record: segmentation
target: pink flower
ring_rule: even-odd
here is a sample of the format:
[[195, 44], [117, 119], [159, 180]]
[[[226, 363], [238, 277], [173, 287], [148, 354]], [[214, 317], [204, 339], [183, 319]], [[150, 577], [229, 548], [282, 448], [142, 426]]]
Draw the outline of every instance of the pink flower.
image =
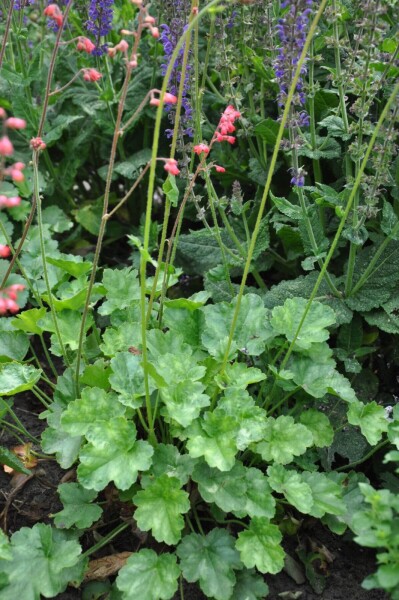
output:
[[47, 16], [55, 21], [58, 27], [62, 27], [61, 26], [63, 22], [63, 16], [61, 11], [57, 5], [55, 4], [50, 4], [45, 8], [44, 13]]
[[222, 115], [219, 123], [214, 137], [214, 141], [219, 142], [226, 141], [231, 144], [235, 143], [236, 139], [235, 137], [227, 134], [233, 133], [235, 130], [234, 121], [241, 116], [241, 113], [235, 109], [231, 104], [225, 110]]
[[220, 173], [225, 173], [226, 169], [224, 167], [217, 165], [215, 165], [215, 170]]
[[[17, 196], [15, 197], [8, 197], [4, 206], [8, 208], [12, 208], [20, 205], [21, 202], [21, 198]], [[0, 204], [0, 209], [1, 207], [1, 202]]]
[[169, 158], [165, 160], [165, 162], [164, 169], [169, 173], [173, 175], [179, 175], [180, 171], [177, 166], [177, 161], [174, 159]]
[[46, 144], [42, 139], [41, 137], [35, 137], [30, 140], [30, 145], [33, 150], [43, 150], [46, 148]]
[[83, 51], [89, 54], [93, 53], [92, 52], [96, 47], [90, 39], [86, 37], [82, 36], [80, 36], [77, 45], [77, 50], [79, 51]]
[[14, 162], [13, 168], [18, 170], [22, 170], [24, 169], [26, 165], [22, 162], [16, 162], [15, 164]]
[[23, 119], [15, 117], [8, 117], [10, 118], [6, 119], [5, 124], [8, 128], [13, 129], [22, 129], [26, 128], [26, 121]]
[[10, 248], [6, 245], [0, 244], [0, 257], [3, 258], [10, 256], [11, 252]]
[[7, 114], [5, 110], [3, 109], [5, 108], [0, 107], [0, 117], [1, 119], [5, 119], [7, 116]]
[[20, 308], [16, 302], [14, 300], [10, 299], [5, 299], [5, 304], [6, 310], [13, 314], [17, 313], [20, 309]]
[[144, 20], [144, 22], [152, 25], [155, 25], [155, 18], [149, 15], [147, 15]]
[[150, 31], [153, 38], [158, 39], [160, 35], [158, 27], [151, 27], [150, 25]]
[[100, 79], [102, 78], [102, 74], [100, 72], [93, 68], [85, 68], [87, 69], [83, 69], [83, 76], [84, 80], [92, 82], [96, 82]]
[[210, 147], [203, 143], [201, 143], [193, 147], [193, 151], [198, 155], [199, 155], [203, 153], [207, 155], [210, 151]]
[[10, 156], [13, 154], [14, 150], [13, 146], [11, 142], [7, 136], [4, 136], [0, 138], [0, 156]]
[[16, 182], [20, 182], [24, 181], [25, 177], [21, 170], [15, 169], [11, 169], [10, 173], [12, 180]]
[[[176, 96], [167, 92], [166, 92], [163, 99], [165, 104], [175, 104], [178, 100]], [[159, 106], [160, 102], [160, 99], [154, 97], [152, 94], [153, 94], [159, 91], [155, 89], [151, 91], [151, 96], [150, 103], [151, 106]]]

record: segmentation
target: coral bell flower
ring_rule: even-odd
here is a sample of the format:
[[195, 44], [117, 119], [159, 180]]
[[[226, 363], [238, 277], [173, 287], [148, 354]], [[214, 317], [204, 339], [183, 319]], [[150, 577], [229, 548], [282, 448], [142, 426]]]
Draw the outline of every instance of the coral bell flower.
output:
[[217, 165], [215, 165], [215, 170], [220, 173], [225, 173], [226, 169], [224, 167]]
[[[15, 196], [13, 197], [8, 197], [4, 206], [8, 208], [12, 208], [20, 205], [21, 203], [21, 199], [19, 196]], [[0, 202], [0, 207], [1, 209], [2, 205]]]
[[167, 172], [173, 175], [177, 175], [181, 173], [177, 166], [177, 161], [174, 159], [168, 158], [170, 159], [166, 159], [165, 163], [164, 168]]
[[26, 127], [26, 121], [23, 119], [15, 117], [8, 117], [10, 118], [6, 119], [5, 124], [8, 128], [13, 129], [25, 129]]
[[57, 4], [50, 4], [45, 8], [44, 13], [46, 16], [54, 20], [58, 27], [61, 27], [63, 22], [63, 17], [62, 13]]
[[44, 150], [46, 147], [46, 143], [39, 137], [35, 137], [30, 140], [30, 145], [33, 150]]
[[0, 119], [5, 119], [7, 115], [6, 110], [5, 112], [4, 108], [0, 107]]
[[86, 37], [80, 36], [77, 45], [77, 50], [79, 51], [83, 51], [89, 54], [91, 54], [96, 47], [90, 39]]
[[6, 245], [0, 244], [0, 257], [3, 258], [10, 256], [11, 252], [10, 248]]
[[25, 177], [21, 170], [19, 170], [14, 168], [10, 170], [10, 175], [13, 181], [17, 182], [21, 182], [24, 181]]
[[201, 143], [193, 147], [193, 151], [198, 155], [199, 155], [203, 153], [207, 155], [210, 151], [210, 147], [203, 143]]
[[0, 156], [10, 156], [13, 154], [14, 150], [13, 146], [11, 142], [7, 136], [4, 136], [0, 138]]
[[93, 68], [85, 68], [87, 69], [83, 69], [83, 76], [84, 80], [92, 82], [96, 82], [100, 79], [102, 78], [102, 74], [100, 72]]

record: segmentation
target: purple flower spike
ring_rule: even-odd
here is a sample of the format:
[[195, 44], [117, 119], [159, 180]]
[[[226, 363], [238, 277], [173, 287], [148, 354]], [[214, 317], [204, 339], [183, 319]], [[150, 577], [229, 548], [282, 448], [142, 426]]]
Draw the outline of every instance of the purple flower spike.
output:
[[[281, 4], [282, 9], [288, 8], [288, 12], [280, 19], [276, 28], [280, 41], [280, 45], [274, 65], [275, 74], [280, 88], [278, 100], [280, 106], [284, 106], [287, 94], [292, 82], [298, 62], [305, 44], [307, 32], [307, 28], [311, 11], [312, 0], [284, 0]], [[305, 95], [303, 92], [303, 76], [308, 72], [304, 64], [301, 70], [301, 75], [297, 84], [293, 101], [293, 105], [304, 105], [305, 101]], [[303, 126], [306, 121], [303, 115], [307, 113], [301, 113]]]
[[114, 0], [90, 0], [88, 12], [89, 18], [86, 23], [86, 28], [95, 38], [96, 48], [92, 53], [93, 55], [102, 56], [107, 50], [107, 44], [100, 44], [100, 37], [105, 36], [111, 31], [112, 27]]

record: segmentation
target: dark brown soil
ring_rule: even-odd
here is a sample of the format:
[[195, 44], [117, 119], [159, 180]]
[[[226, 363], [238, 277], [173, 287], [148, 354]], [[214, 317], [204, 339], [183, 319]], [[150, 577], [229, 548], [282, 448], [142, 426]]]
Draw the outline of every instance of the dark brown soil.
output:
[[[269, 600], [297, 598], [302, 600], [388, 600], [388, 596], [382, 591], [366, 591], [361, 586], [361, 581], [375, 570], [375, 558], [373, 552], [362, 548], [350, 541], [334, 535], [316, 522], [309, 521], [304, 524], [295, 537], [288, 538], [285, 549], [291, 557], [300, 562], [296, 553], [298, 545], [312, 543], [325, 548], [331, 561], [321, 564], [315, 563], [316, 570], [325, 576], [325, 589], [317, 594], [308, 582], [299, 585], [284, 571], [275, 576], [266, 576], [266, 581], [269, 587]], [[56, 490], [65, 472], [52, 460], [46, 460], [39, 463], [35, 471], [35, 476], [28, 481], [13, 496], [8, 508], [0, 524], [10, 534], [25, 526], [32, 527], [36, 522], [52, 523], [51, 515], [62, 509]], [[39, 438], [45, 424], [36, 417], [42, 408], [35, 399], [28, 396], [20, 396], [13, 408], [30, 433]], [[112, 546], [102, 549], [100, 556], [122, 551], [134, 551], [137, 547], [137, 539], [132, 536], [131, 532], [126, 531], [113, 541]], [[0, 512], [3, 511], [12, 490], [10, 483], [10, 476], [0, 470]], [[206, 598], [197, 586], [186, 584], [184, 592], [184, 600], [202, 600]], [[77, 600], [82, 598], [82, 591], [68, 587], [67, 591], [57, 596], [58, 600]], [[8, 431], [4, 430], [0, 434], [0, 444], [9, 448], [19, 443]], [[84, 535], [82, 542], [85, 549], [94, 543], [92, 533]], [[115, 516], [112, 512], [104, 513], [111, 519]], [[176, 594], [174, 600], [180, 600], [180, 594]], [[104, 523], [104, 533], [108, 523]], [[118, 523], [113, 523], [109, 530]], [[300, 597], [294, 592], [301, 592]]]

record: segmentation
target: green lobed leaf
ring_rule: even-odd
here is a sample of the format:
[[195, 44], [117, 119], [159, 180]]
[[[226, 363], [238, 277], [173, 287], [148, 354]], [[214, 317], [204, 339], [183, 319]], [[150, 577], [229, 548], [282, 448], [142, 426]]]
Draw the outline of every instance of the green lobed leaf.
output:
[[61, 418], [61, 428], [72, 436], [78, 436], [85, 435], [92, 425], [99, 421], [109, 421], [112, 417], [122, 416], [125, 412], [125, 408], [118, 400], [117, 394], [107, 393], [104, 389], [93, 387], [94, 388], [87, 387], [82, 390], [80, 398], [69, 403]]
[[38, 326], [38, 321], [44, 317], [46, 313], [45, 307], [41, 307], [40, 309], [35, 308], [24, 311], [20, 313], [12, 320], [12, 324], [14, 328], [28, 333], [32, 333], [40, 335], [43, 331], [41, 327]]
[[143, 405], [143, 396], [145, 396], [144, 381], [144, 374], [141, 363], [141, 357], [128, 352], [119, 352], [110, 361], [112, 372], [109, 379], [112, 389], [116, 391], [119, 395], [119, 399], [121, 403], [132, 408], [137, 408]]
[[269, 477], [268, 481], [273, 490], [284, 495], [288, 502], [304, 514], [309, 514], [310, 511], [313, 504], [313, 498], [311, 490], [308, 484], [303, 481], [300, 474], [295, 471], [286, 469], [281, 465], [276, 464], [268, 467], [267, 472]]
[[223, 373], [218, 375], [215, 380], [219, 387], [222, 389], [230, 387], [244, 389], [250, 385], [265, 380], [266, 376], [261, 370], [253, 367], [248, 367], [248, 365], [244, 363], [235, 362], [233, 363], [228, 363]]
[[304, 425], [312, 432], [315, 446], [320, 448], [332, 445], [334, 437], [334, 430], [327, 416], [320, 411], [314, 409], [310, 409], [305, 411], [301, 412], [299, 421]]
[[244, 503], [243, 509], [233, 511], [240, 519], [248, 515], [251, 517], [265, 517], [269, 519], [273, 518], [275, 513], [275, 500], [271, 492], [267, 477], [258, 469], [251, 467], [245, 467], [245, 474], [246, 492], [243, 499]]
[[85, 487], [100, 491], [105, 488], [112, 480], [119, 489], [126, 490], [137, 480], [138, 471], [146, 471], [150, 466], [153, 453], [153, 449], [148, 442], [140, 440], [136, 442], [136, 428], [134, 423], [128, 421], [123, 417], [119, 416], [106, 421], [94, 423], [86, 434], [89, 443], [84, 446], [80, 453], [80, 462], [77, 472], [80, 483]]
[[150, 474], [142, 474], [141, 483], [142, 487], [146, 488], [149, 483], [155, 478], [159, 477], [164, 474], [179, 479], [181, 485], [185, 485], [191, 476], [196, 460], [185, 454], [180, 454], [176, 446], [160, 443], [154, 448], [153, 461], [150, 470]]
[[234, 388], [229, 388], [224, 391], [224, 396], [220, 399], [216, 410], [216, 414], [223, 413], [235, 419], [236, 429], [236, 445], [239, 450], [244, 450], [253, 442], [261, 441], [263, 439], [267, 418], [265, 410], [255, 404], [255, 402], [245, 389]]
[[235, 569], [241, 569], [242, 565], [237, 551], [234, 547], [234, 538], [225, 530], [214, 528], [205, 536], [197, 534], [192, 534], [185, 536], [177, 549], [177, 554], [181, 561], [180, 565], [185, 579], [190, 582], [199, 582], [200, 588], [206, 596], [218, 600], [230, 600], [236, 582]]
[[233, 418], [224, 414], [207, 412], [201, 420], [194, 421], [186, 431], [189, 438], [186, 445], [190, 455], [194, 458], [204, 457], [209, 466], [217, 468], [222, 471], [228, 471], [234, 467], [237, 448], [235, 438], [236, 436], [237, 426]]
[[63, 407], [57, 403], [53, 403], [48, 411], [41, 415], [42, 418], [47, 417], [48, 426], [42, 434], [42, 447], [43, 451], [49, 454], [55, 453], [58, 462], [62, 468], [67, 469], [76, 461], [82, 441], [81, 436], [72, 436], [62, 430], [60, 423], [63, 412]]
[[12, 535], [10, 542], [11, 560], [0, 559], [0, 572], [8, 578], [1, 590], [1, 600], [13, 600], [20, 598], [26, 600], [39, 600], [43, 596], [47, 598], [53, 598], [65, 590], [70, 581], [81, 581], [87, 561], [81, 559], [81, 547], [77, 540], [69, 539], [66, 533], [52, 528], [48, 525], [39, 523], [30, 528], [24, 527]]
[[316, 518], [320, 518], [325, 514], [342, 515], [346, 513], [346, 507], [342, 497], [342, 493], [341, 486], [326, 475], [319, 472], [310, 472], [304, 471], [301, 475], [304, 482], [310, 487], [313, 498], [313, 504], [309, 513]]
[[41, 370], [34, 367], [28, 364], [22, 364], [15, 362], [8, 363], [0, 364], [0, 395], [12, 395], [29, 390], [35, 385], [40, 378], [41, 374]]
[[209, 406], [211, 402], [210, 396], [201, 392], [205, 389], [205, 385], [197, 381], [192, 381], [191, 378], [176, 384], [160, 389], [160, 395], [162, 400], [165, 404], [166, 409], [162, 409], [161, 413], [171, 419], [175, 420], [184, 427], [189, 426], [200, 414], [202, 408]]
[[244, 569], [236, 574], [236, 584], [233, 591], [233, 595], [231, 596], [231, 600], [259, 600], [263, 599], [268, 595], [269, 589], [263, 578], [252, 569]]
[[[274, 337], [268, 322], [268, 312], [265, 308], [261, 298], [254, 294], [247, 294], [243, 296], [233, 337], [234, 345], [249, 355], [259, 355], [264, 351], [266, 342]], [[202, 342], [211, 355], [219, 360], [223, 358], [234, 313], [236, 300], [230, 304], [222, 303], [206, 306], [201, 309], [205, 316], [205, 324], [202, 336]]]
[[130, 268], [125, 268], [121, 269], [105, 269], [102, 282], [106, 290], [106, 300], [99, 309], [100, 315], [108, 315], [118, 309], [123, 309], [128, 307], [140, 300], [140, 287], [137, 275], [137, 271]]
[[21, 361], [24, 359], [29, 349], [29, 339], [25, 332], [21, 331], [0, 331], [0, 362], [5, 362], [10, 360]]
[[63, 510], [53, 515], [55, 524], [59, 529], [70, 528], [74, 526], [80, 529], [86, 529], [99, 519], [102, 513], [102, 508], [96, 504], [91, 504], [98, 494], [93, 490], [83, 488], [79, 483], [63, 483], [58, 486], [58, 490], [63, 507]]
[[[308, 349], [314, 343], [326, 341], [330, 335], [326, 328], [335, 323], [335, 315], [333, 310], [329, 307], [318, 302], [313, 301], [295, 343], [296, 349]], [[294, 297], [285, 301], [283, 306], [275, 307], [272, 312], [271, 324], [273, 328], [278, 335], [284, 335], [288, 341], [292, 342], [296, 333], [301, 320], [305, 311], [308, 301], [303, 298]]]
[[362, 433], [366, 438], [370, 445], [375, 446], [381, 438], [383, 433], [387, 432], [389, 424], [386, 415], [384, 407], [379, 405], [374, 401], [364, 404], [359, 401], [357, 401], [350, 404], [348, 411], [348, 422], [353, 425], [358, 425], [360, 428]]
[[181, 532], [185, 524], [182, 515], [190, 510], [190, 505], [188, 493], [181, 489], [181, 483], [179, 479], [163, 474], [150, 483], [145, 489], [140, 491], [134, 496], [133, 501], [137, 508], [134, 514], [134, 517], [140, 529], [144, 531], [151, 530], [152, 534], [158, 542], [164, 542], [170, 545], [179, 543], [181, 536]]
[[267, 573], [276, 574], [284, 567], [284, 551], [281, 545], [282, 535], [278, 527], [270, 523], [268, 519], [264, 518], [255, 517], [252, 518], [248, 529], [238, 534], [238, 538], [236, 543], [236, 547], [239, 552], [242, 561], [247, 568], [255, 567], [262, 573]]
[[263, 440], [255, 445], [256, 452], [260, 454], [264, 460], [269, 462], [273, 461], [282, 464], [287, 464], [291, 462], [295, 456], [299, 456], [305, 452], [307, 448], [313, 445], [313, 436], [310, 430], [300, 423], [296, 423], [292, 417], [283, 415], [276, 418], [269, 417], [266, 422]]
[[116, 581], [116, 585], [119, 590], [123, 592], [123, 600], [170, 600], [177, 590], [180, 571], [174, 554], [164, 553], [158, 555], [152, 550], [144, 549], [131, 555], [124, 566], [120, 570]]
[[214, 503], [225, 512], [243, 511], [245, 505], [247, 486], [245, 479], [246, 475], [246, 469], [241, 463], [236, 462], [231, 470], [227, 472], [214, 468], [209, 467], [205, 462], [198, 462], [195, 467], [192, 476], [193, 481], [198, 482], [198, 490], [204, 500], [209, 503]]

